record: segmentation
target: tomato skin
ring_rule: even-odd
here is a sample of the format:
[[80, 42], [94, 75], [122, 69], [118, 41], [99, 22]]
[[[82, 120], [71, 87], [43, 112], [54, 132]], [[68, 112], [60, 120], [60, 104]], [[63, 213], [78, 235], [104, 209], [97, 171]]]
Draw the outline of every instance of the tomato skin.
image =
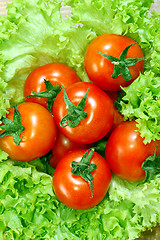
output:
[[91, 147], [91, 143], [90, 145], [77, 143], [70, 140], [61, 133], [59, 130], [57, 136], [56, 141], [52, 149], [52, 153], [51, 157], [49, 161], [49, 163], [51, 166], [51, 167], [55, 169], [58, 163], [63, 156], [68, 152], [72, 150], [79, 149], [89, 148]]
[[[125, 81], [121, 74], [115, 79], [112, 78], [112, 74], [114, 69], [114, 64], [110, 62], [110, 61], [99, 54], [98, 51], [112, 56], [118, 58], [125, 48], [131, 44], [136, 42], [134, 40], [126, 36], [119, 35], [113, 34], [103, 34], [94, 39], [87, 48], [84, 59], [84, 66], [89, 79], [101, 88], [107, 91], [117, 91], [121, 90], [121, 86], [125, 87], [131, 84], [139, 75], [143, 70], [144, 64], [143, 60], [130, 67], [129, 68], [131, 75], [131, 81]], [[136, 45], [131, 46], [127, 54], [127, 58], [145, 58], [142, 51], [138, 44], [134, 44]]]
[[155, 153], [155, 149], [156, 151], [156, 155], [159, 156], [160, 156], [160, 140], [157, 140], [157, 138], [154, 142], [154, 140], [151, 141], [149, 145], [150, 145], [149, 152], [150, 150], [150, 155], [154, 155]]
[[46, 85], [45, 87], [44, 79], [49, 81], [55, 86], [56, 84], [63, 85], [65, 88], [76, 82], [79, 82], [80, 80], [78, 76], [74, 70], [65, 64], [59, 63], [53, 62], [55, 63], [50, 63], [39, 67], [32, 71], [27, 78], [24, 85], [24, 97], [25, 97], [27, 102], [35, 102], [47, 107], [46, 100], [48, 99], [37, 97], [30, 97], [26, 98], [28, 96], [33, 92], [37, 93], [42, 92], [46, 90]]
[[134, 121], [126, 121], [128, 122], [124, 122], [117, 127], [112, 133], [106, 145], [105, 152], [105, 157], [109, 165], [112, 172], [121, 178], [130, 181], [137, 181], [141, 180], [145, 178], [145, 171], [141, 168], [142, 164], [145, 160], [150, 154], [150, 144], [144, 144], [143, 141], [144, 139], [141, 137], [139, 132], [134, 130], [139, 130], [136, 126], [136, 122]]
[[[35, 103], [27, 102], [29, 103], [23, 103], [18, 105], [18, 109], [21, 115], [22, 124], [25, 129], [21, 134], [23, 137], [21, 142], [19, 146], [15, 144], [11, 135], [0, 138], [0, 148], [4, 151], [8, 153], [10, 158], [20, 161], [30, 161], [40, 157], [44, 155], [49, 152], [55, 142], [57, 134], [57, 128], [54, 120], [52, 116], [48, 110], [39, 104]], [[6, 117], [13, 120], [14, 108], [11, 108], [8, 113]]]
[[59, 129], [64, 135], [72, 141], [84, 144], [92, 143], [100, 139], [105, 136], [111, 127], [113, 122], [113, 104], [111, 100], [106, 93], [92, 83], [84, 82], [80, 82], [74, 84], [66, 90], [68, 96], [71, 102], [77, 106], [86, 93], [88, 88], [90, 88], [88, 94], [87, 99], [84, 110], [87, 114], [87, 118], [81, 120], [78, 126], [72, 128], [68, 126], [64, 127], [60, 127], [60, 122], [63, 117], [67, 114], [66, 103], [65, 105], [63, 94], [63, 90], [58, 94], [54, 102], [52, 110], [53, 112], [54, 118]]
[[93, 198], [91, 195], [89, 184], [83, 179], [79, 176], [74, 176], [71, 172], [72, 167], [71, 166], [72, 161], [80, 161], [82, 157], [86, 151], [85, 149], [80, 149], [78, 150], [74, 150], [69, 152], [62, 158], [58, 164], [53, 176], [53, 188], [59, 200], [67, 206], [71, 208], [78, 209], [86, 209], [91, 208], [95, 206], [102, 201], [106, 194], [111, 180], [111, 174], [110, 170], [106, 161], [102, 156], [95, 152], [92, 157], [90, 163], [97, 164], [97, 169], [91, 173], [94, 177], [93, 184]]

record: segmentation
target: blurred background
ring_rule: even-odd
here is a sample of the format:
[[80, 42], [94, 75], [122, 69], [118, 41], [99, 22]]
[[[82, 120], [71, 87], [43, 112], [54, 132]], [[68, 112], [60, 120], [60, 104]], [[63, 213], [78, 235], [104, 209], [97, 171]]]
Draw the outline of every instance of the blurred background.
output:
[[[7, 3], [11, 3], [13, 1], [11, 0], [0, 0], [0, 14], [1, 16], [5, 16], [7, 12], [6, 7]], [[152, 3], [151, 12], [154, 8], [155, 10], [160, 12], [160, 0], [155, 0], [154, 3], [153, 5]], [[66, 15], [65, 14], [67, 13], [68, 9], [66, 8], [65, 7], [62, 11], [62, 14]], [[62, 1], [63, 3], [63, 0]]]

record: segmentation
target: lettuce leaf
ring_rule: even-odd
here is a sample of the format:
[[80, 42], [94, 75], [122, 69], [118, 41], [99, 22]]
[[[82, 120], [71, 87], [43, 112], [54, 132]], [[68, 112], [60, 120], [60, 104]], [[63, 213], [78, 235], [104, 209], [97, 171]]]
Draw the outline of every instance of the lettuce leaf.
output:
[[141, 134], [141, 136], [145, 138], [143, 143], [146, 143], [156, 139], [160, 140], [160, 116], [159, 112], [160, 108], [160, 77], [155, 75], [153, 72], [146, 72], [145, 74], [141, 75], [140, 76], [135, 82], [128, 87], [123, 89], [124, 90], [126, 94], [123, 98], [122, 102], [121, 103], [122, 109], [121, 111], [123, 115], [124, 113], [125, 119], [136, 119], [137, 125]]
[[4, 237], [3, 239], [72, 239], [70, 240], [79, 239], [135, 239], [140, 233], [140, 231], [144, 231], [146, 227], [150, 228], [160, 221], [159, 211], [160, 205], [159, 196], [160, 176], [150, 183], [141, 184], [139, 183], [132, 183], [122, 180], [115, 176], [112, 176], [112, 180], [109, 191], [103, 201], [97, 206], [91, 209], [81, 211], [68, 208], [58, 201], [52, 189], [52, 185], [51, 176], [45, 173], [38, 172], [34, 166], [29, 163], [24, 163], [21, 165], [17, 162], [9, 160], [0, 164], [0, 172], [1, 170], [0, 181], [1, 184], [0, 193], [1, 202], [0, 207], [0, 235]]
[[142, 49], [144, 45], [145, 61], [145, 69], [144, 74], [141, 74], [139, 78], [134, 81], [130, 86], [123, 89], [126, 95], [121, 103], [122, 110], [121, 111], [125, 118], [130, 120], [134, 119], [138, 122], [137, 126], [141, 134], [141, 136], [145, 138], [144, 143], [150, 142], [151, 140], [160, 139], [160, 117], [159, 113], [160, 105], [160, 66], [159, 62], [160, 50], [160, 34], [159, 30], [160, 20], [160, 13], [154, 11], [152, 17], [144, 20], [142, 24], [143, 24], [143, 28], [139, 28], [138, 32], [141, 38]]
[[[55, 61], [66, 63], [78, 73], [82, 81], [89, 81], [84, 69], [83, 61], [85, 52], [88, 45], [96, 36], [107, 32], [127, 35], [136, 40], [140, 45], [145, 55], [145, 72], [130, 89], [126, 89], [128, 104], [122, 108], [126, 118], [137, 118], [145, 136], [149, 134], [147, 139], [157, 137], [155, 124], [158, 118], [152, 115], [151, 111], [158, 108], [157, 98], [155, 104], [148, 105], [149, 122], [153, 123], [146, 131], [148, 120], [140, 118], [144, 105], [156, 95], [150, 90], [152, 84], [155, 92], [159, 85], [159, 67], [160, 35], [159, 31], [160, 13], [154, 13], [151, 17], [148, 12], [153, 0], [81, 0], [64, 0], [62, 4], [73, 7], [71, 17], [61, 18], [61, 2], [57, 0], [14, 0], [12, 4], [8, 4], [8, 13], [6, 17], [0, 18], [0, 116], [5, 115], [9, 106], [23, 101], [23, 87], [25, 79], [32, 70], [41, 65]], [[17, 240], [38, 239], [60, 240], [73, 239], [89, 240], [94, 239], [124, 240], [137, 238], [146, 228], [150, 228], [160, 222], [160, 176], [158, 175], [149, 183], [140, 182], [136, 183], [124, 181], [113, 175], [109, 190], [104, 200], [97, 206], [91, 209], [81, 211], [70, 209], [58, 201], [52, 189], [52, 172], [46, 164], [39, 159], [28, 163], [17, 162], [7, 158], [7, 154], [0, 150], [0, 238]], [[153, 135], [149, 132], [151, 126], [154, 130]], [[134, 89], [139, 89], [139, 96]], [[139, 104], [136, 112], [135, 103]]]

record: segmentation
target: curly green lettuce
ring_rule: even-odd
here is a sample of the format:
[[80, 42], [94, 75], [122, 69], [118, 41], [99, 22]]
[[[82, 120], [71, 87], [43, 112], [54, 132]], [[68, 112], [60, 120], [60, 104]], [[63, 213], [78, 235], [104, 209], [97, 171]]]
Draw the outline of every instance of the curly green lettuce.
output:
[[144, 51], [145, 55], [145, 65], [144, 74], [141, 74], [138, 79], [135, 80], [129, 87], [123, 88], [125, 95], [121, 104], [122, 109], [121, 111], [124, 116], [125, 120], [129, 119], [130, 120], [135, 119], [138, 124], [137, 125], [141, 134], [141, 136], [145, 138], [143, 143], [146, 143], [156, 139], [160, 140], [160, 88], [160, 42], [159, 40], [160, 38], [159, 26], [160, 22], [160, 13], [154, 11], [152, 18], [145, 19], [144, 23], [144, 29], [137, 29], [141, 37], [141, 41], [142, 47], [147, 46]]
[[128, 87], [123, 89], [124, 90], [126, 94], [123, 98], [123, 100], [121, 103], [122, 110], [121, 111], [123, 115], [124, 113], [125, 119], [135, 119], [138, 124], [137, 125], [141, 134], [142, 137], [144, 137], [144, 143], [146, 143], [156, 139], [160, 140], [160, 77], [155, 75], [153, 72], [146, 72], [145, 74], [141, 75], [140, 76], [135, 82]]
[[67, 207], [58, 201], [52, 189], [52, 181], [51, 176], [43, 172], [37, 171], [36, 167], [28, 163], [21, 163], [9, 160], [0, 164], [0, 182], [1, 186], [0, 191], [1, 204], [0, 205], [0, 233], [1, 239], [27, 240], [32, 239], [43, 239], [47, 240], [56, 239], [84, 240], [89, 239], [135, 239], [146, 227], [151, 228], [160, 220], [158, 213], [160, 206], [159, 196], [160, 176], [155, 180], [149, 183], [142, 184], [138, 183], [132, 183], [122, 180], [115, 176], [112, 176], [112, 181], [108, 193], [102, 202], [97, 206], [91, 209], [85, 210], [74, 210]]
[[[89, 81], [84, 69], [83, 61], [85, 52], [89, 43], [97, 36], [104, 33], [110, 33], [123, 34], [131, 37], [139, 43], [145, 55], [145, 72], [133, 86], [126, 90], [129, 101], [127, 105], [122, 107], [125, 117], [141, 119], [141, 124], [142, 129], [149, 127], [145, 133], [149, 134], [149, 138], [155, 138], [158, 128], [154, 131], [152, 137], [149, 131], [150, 127], [140, 117], [145, 105], [152, 97], [150, 86], [152, 82], [155, 90], [158, 84], [160, 66], [159, 62], [160, 40], [159, 28], [160, 24], [160, 14], [155, 12], [151, 17], [148, 13], [153, 0], [64, 0], [63, 3], [72, 7], [72, 15], [64, 20], [61, 15], [61, 0], [14, 0], [8, 7], [8, 16], [0, 18], [0, 116], [5, 115], [9, 106], [23, 101], [23, 87], [25, 79], [33, 69], [44, 64], [56, 61], [65, 63], [74, 69], [83, 81]], [[106, 240], [118, 240], [135, 239], [147, 228], [151, 228], [160, 222], [160, 175], [156, 176], [154, 180], [148, 183], [139, 182], [135, 183], [124, 181], [113, 175], [109, 190], [103, 201], [97, 206], [91, 209], [81, 211], [70, 209], [58, 201], [52, 189], [52, 177], [53, 171], [40, 159], [27, 163], [17, 162], [7, 158], [7, 154], [0, 150], [0, 239], [27, 240], [33, 239], [58, 240]], [[151, 111], [158, 108], [158, 99], [152, 99], [156, 102], [147, 106], [149, 121], [154, 124], [151, 129], [156, 129], [157, 117], [152, 115]], [[139, 89], [138, 96], [135, 89]], [[137, 112], [134, 105], [136, 102]], [[135, 94], [131, 94], [132, 90]]]

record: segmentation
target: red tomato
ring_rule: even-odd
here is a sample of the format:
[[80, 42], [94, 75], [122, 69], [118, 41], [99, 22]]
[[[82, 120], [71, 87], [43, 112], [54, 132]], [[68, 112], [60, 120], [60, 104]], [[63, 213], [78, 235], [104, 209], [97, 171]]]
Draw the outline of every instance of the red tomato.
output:
[[[131, 80], [127, 81], [123, 78], [121, 74], [115, 79], [112, 76], [114, 68], [114, 64], [103, 56], [98, 53], [99, 52], [118, 58], [119, 58], [124, 49], [131, 44], [136, 42], [130, 38], [126, 36], [119, 35], [113, 34], [103, 34], [94, 39], [90, 44], [87, 49], [85, 55], [84, 62], [84, 66], [88, 76], [91, 81], [101, 88], [108, 91], [117, 91], [121, 90], [121, 86], [127, 86], [136, 79], [143, 70], [144, 64], [143, 60], [137, 63], [133, 66], [130, 66], [129, 68], [131, 76]], [[126, 58], [144, 58], [143, 52], [137, 43], [129, 48]]]
[[91, 173], [93, 177], [93, 197], [91, 194], [89, 183], [79, 176], [74, 175], [71, 171], [72, 167], [71, 165], [73, 161], [79, 162], [86, 151], [86, 150], [82, 149], [74, 150], [69, 152], [62, 158], [58, 164], [53, 176], [53, 188], [59, 200], [66, 205], [71, 208], [78, 209], [86, 209], [91, 208], [101, 202], [107, 192], [111, 179], [111, 174], [110, 170], [106, 161], [102, 156], [95, 152], [94, 153], [90, 161], [91, 164], [96, 164], [97, 169], [92, 172]]
[[[110, 135], [116, 127], [124, 121], [123, 118], [123, 116], [115, 106], [114, 107], [114, 117], [112, 126], [110, 130], [107, 134], [107, 137], [111, 136]], [[111, 92], [111, 91], [105, 93], [107, 93], [107, 94], [111, 99], [113, 103], [114, 104], [117, 99], [118, 101], [118, 93], [114, 91]]]
[[160, 140], [157, 140], [157, 138], [154, 142], [153, 139], [150, 143], [150, 149], [149, 147], [150, 153], [150, 155], [154, 155], [155, 151], [156, 148], [156, 155], [159, 156], [160, 156]]
[[[78, 76], [74, 70], [68, 66], [64, 64], [60, 63], [51, 63], [44, 65], [37, 68], [30, 73], [25, 82], [24, 89], [24, 97], [25, 97], [29, 96], [32, 92], [36, 92], [37, 93], [42, 92], [46, 90], [46, 85], [45, 87], [44, 79], [49, 81], [55, 86], [56, 84], [63, 85], [65, 88], [76, 82], [79, 82], [80, 80]], [[40, 104], [46, 107], [46, 100], [48, 99], [37, 97], [29, 97], [25, 99], [27, 100], [26, 101], [39, 103]]]
[[57, 136], [56, 141], [52, 149], [52, 153], [51, 157], [49, 161], [49, 163], [53, 168], [57, 168], [56, 167], [61, 158], [68, 152], [72, 150], [77, 149], [89, 148], [92, 146], [88, 144], [89, 145], [83, 144], [85, 145], [78, 143], [74, 142], [65, 137], [61, 132], [62, 131], [58, 131], [58, 132]]
[[86, 118], [81, 120], [77, 127], [73, 128], [69, 126], [63, 127], [60, 126], [60, 123], [63, 117], [68, 113], [67, 111], [66, 104], [64, 100], [64, 96], [63, 91], [59, 93], [55, 100], [52, 108], [55, 121], [61, 132], [68, 138], [72, 141], [84, 144], [92, 143], [99, 140], [105, 136], [111, 127], [113, 122], [113, 104], [111, 100], [106, 93], [92, 83], [83, 82], [79, 82], [74, 84], [66, 90], [68, 96], [71, 102], [77, 106], [85, 95], [88, 89], [89, 90], [84, 110], [87, 114]]
[[[19, 146], [15, 144], [11, 135], [0, 138], [0, 148], [4, 151], [9, 154], [9, 157], [15, 160], [24, 161], [30, 161], [34, 159], [38, 158], [44, 155], [50, 151], [54, 144], [56, 139], [57, 131], [56, 125], [53, 118], [48, 110], [39, 104], [35, 103], [31, 103], [23, 103], [18, 106], [18, 110], [21, 116], [22, 125], [24, 126], [25, 130], [21, 133], [22, 139]], [[11, 108], [7, 114], [6, 118], [13, 120], [14, 108]]]
[[137, 181], [141, 180], [145, 178], [145, 171], [141, 168], [142, 164], [145, 160], [150, 154], [150, 144], [144, 144], [143, 141], [144, 139], [141, 137], [139, 132], [137, 131], [138, 129], [135, 121], [126, 121], [128, 122], [124, 122], [117, 127], [112, 133], [106, 145], [105, 154], [106, 159], [109, 165], [112, 172], [121, 178], [130, 181]]

